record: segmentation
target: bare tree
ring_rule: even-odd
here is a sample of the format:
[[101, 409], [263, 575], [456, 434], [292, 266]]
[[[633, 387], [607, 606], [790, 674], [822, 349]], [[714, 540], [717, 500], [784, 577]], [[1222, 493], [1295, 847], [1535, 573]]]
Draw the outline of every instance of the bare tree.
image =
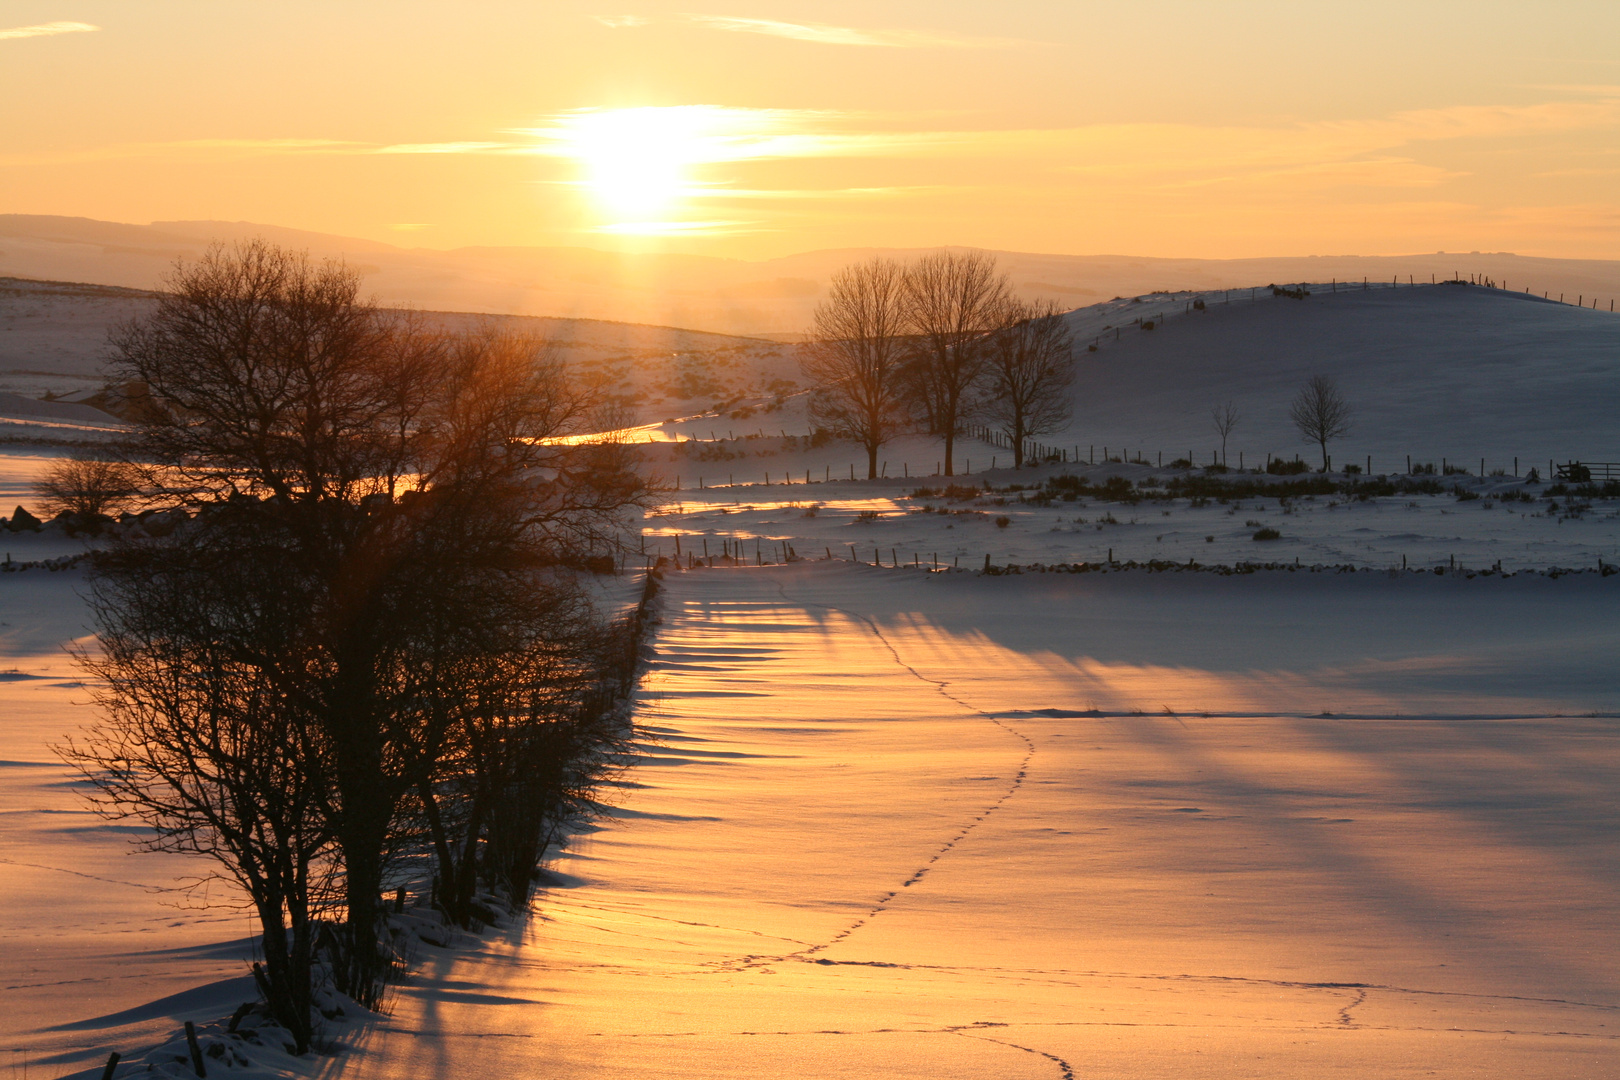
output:
[[1004, 325], [992, 334], [989, 341], [986, 415], [1005, 430], [1013, 446], [1015, 467], [1022, 467], [1027, 439], [1058, 430], [1072, 416], [1072, 393], [1076, 362], [1071, 334], [1060, 308], [1053, 302], [1027, 303], [1010, 300], [1003, 312]]
[[813, 337], [801, 359], [802, 371], [817, 384], [811, 400], [811, 417], [834, 434], [858, 442], [868, 453], [868, 478], [877, 478], [879, 448], [901, 431], [905, 423], [905, 387], [902, 381], [905, 341], [904, 270], [893, 261], [879, 258], [844, 268], [833, 277], [827, 300], [815, 309]]
[[136, 819], [151, 827], [144, 848], [206, 855], [217, 862], [217, 875], [239, 884], [260, 921], [268, 1006], [302, 1053], [310, 1046], [312, 933], [319, 884], [333, 871], [330, 824], [324, 806], [332, 779], [325, 740], [309, 709], [278, 686], [276, 657], [297, 662], [293, 644], [307, 595], [287, 587], [286, 574], [265, 573], [267, 552], [244, 530], [230, 527], [199, 546], [196, 532], [185, 529], [162, 543], [117, 545], [94, 563], [91, 603], [100, 631], [100, 649], [79, 657], [92, 676], [103, 718], [97, 726], [62, 748], [63, 755], [99, 793], [99, 810], [108, 817]]
[[1221, 465], [1226, 465], [1228, 437], [1240, 422], [1242, 418], [1234, 403], [1230, 400], [1224, 404], [1213, 407], [1211, 411], [1212, 426], [1221, 440]]
[[68, 458], [58, 462], [34, 487], [43, 509], [50, 515], [66, 512], [79, 515], [107, 514], [129, 507], [139, 487], [139, 478], [131, 467], [121, 462], [109, 460]]
[[[582, 562], [617, 536], [623, 513], [647, 492], [624, 446], [578, 447], [557, 444], [554, 437], [575, 432], [589, 410], [546, 343], [490, 325], [454, 339], [361, 301], [354, 273], [259, 242], [212, 250], [197, 264], [180, 268], [153, 312], [114, 338], [122, 377], [149, 386], [156, 406], [131, 439], [135, 456], [152, 463], [142, 497], [193, 505], [198, 515], [185, 535], [201, 558], [228, 549], [237, 530], [253, 537], [240, 563], [296, 603], [296, 631], [246, 660], [281, 700], [298, 704], [330, 755], [322, 812], [341, 860], [345, 949], [334, 966], [340, 988], [364, 1003], [376, 1004], [387, 963], [379, 944], [380, 894], [402, 804], [419, 783], [418, 756], [439, 754], [445, 742], [432, 725], [455, 712], [466, 685], [435, 673], [478, 663], [488, 609], [469, 601]], [[237, 613], [244, 641], [262, 633], [256, 608]], [[537, 616], [555, 616], [559, 634], [576, 606], [540, 605]]]
[[1293, 401], [1290, 410], [1290, 416], [1305, 442], [1316, 442], [1321, 448], [1324, 473], [1329, 467], [1327, 448], [1329, 441], [1350, 433], [1352, 411], [1330, 376], [1316, 375], [1306, 382]]
[[997, 273], [995, 259], [986, 253], [946, 251], [924, 257], [908, 268], [904, 279], [907, 321], [911, 336], [911, 357], [908, 368], [914, 403], [930, 431], [944, 439], [944, 475], [953, 476], [954, 441], [978, 404], [976, 397], [987, 367], [991, 333], [1000, 326], [1010, 291], [1005, 277]]

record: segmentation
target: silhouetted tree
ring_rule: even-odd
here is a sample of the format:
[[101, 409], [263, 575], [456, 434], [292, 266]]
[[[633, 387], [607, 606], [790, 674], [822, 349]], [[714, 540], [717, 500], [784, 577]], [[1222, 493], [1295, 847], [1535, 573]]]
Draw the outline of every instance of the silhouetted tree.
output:
[[986, 253], [946, 251], [924, 257], [906, 269], [904, 293], [907, 325], [910, 332], [908, 374], [914, 404], [930, 432], [944, 439], [944, 473], [953, 476], [954, 441], [978, 404], [977, 397], [988, 363], [991, 333], [1001, 325], [1010, 292], [1005, 277], [997, 273], [995, 259]]
[[1213, 407], [1211, 411], [1212, 426], [1221, 440], [1221, 464], [1226, 465], [1226, 455], [1228, 437], [1241, 421], [1242, 416], [1233, 402], [1229, 401], [1224, 404]]
[[802, 356], [801, 369], [816, 383], [810, 406], [812, 418], [834, 435], [858, 442], [868, 454], [868, 478], [878, 478], [878, 450], [906, 425], [904, 378], [906, 315], [903, 268], [889, 259], [875, 259], [841, 269], [831, 280], [827, 300], [815, 309], [813, 337]]
[[1072, 415], [1072, 393], [1076, 362], [1071, 335], [1061, 309], [1052, 302], [1030, 303], [1009, 300], [1002, 314], [1004, 325], [989, 336], [985, 414], [1005, 431], [1013, 446], [1015, 468], [1023, 465], [1026, 439], [1059, 430]]
[[1305, 442], [1316, 442], [1321, 448], [1324, 472], [1329, 468], [1327, 445], [1333, 439], [1341, 437], [1350, 431], [1351, 410], [1331, 376], [1315, 375], [1305, 384], [1296, 396], [1290, 408], [1291, 418]]
[[[297, 703], [326, 756], [323, 817], [340, 858], [346, 945], [334, 971], [340, 987], [365, 1004], [376, 1004], [387, 961], [378, 945], [380, 892], [403, 801], [421, 786], [421, 757], [439, 754], [469, 686], [440, 674], [483, 662], [485, 601], [503, 589], [566, 595], [565, 571], [611, 543], [623, 516], [647, 491], [623, 446], [570, 447], [553, 440], [577, 428], [588, 407], [545, 342], [490, 326], [454, 338], [360, 300], [357, 276], [339, 264], [312, 265], [305, 257], [257, 242], [209, 251], [197, 264], [180, 268], [153, 312], [116, 336], [119, 376], [149, 386], [156, 407], [131, 438], [131, 459], [146, 461], [144, 498], [192, 505], [198, 512], [183, 541], [195, 559], [232, 551], [273, 590], [297, 599], [295, 631], [270, 634], [286, 649], [240, 654], [280, 701]], [[578, 635], [579, 604], [560, 601], [537, 609], [562, 623], [548, 631], [559, 640]], [[269, 634], [247, 609], [237, 613], [243, 642]], [[253, 545], [232, 544], [245, 529]]]
[[63, 512], [79, 515], [109, 514], [129, 507], [139, 488], [140, 481], [134, 470], [125, 463], [113, 460], [66, 458], [57, 463], [33, 486], [41, 506], [50, 516]]
[[204, 854], [218, 862], [218, 875], [235, 881], [250, 899], [261, 929], [269, 1007], [303, 1053], [310, 1046], [312, 931], [320, 884], [334, 871], [327, 801], [332, 779], [330, 747], [313, 711], [297, 692], [304, 680], [284, 675], [305, 656], [300, 644], [309, 592], [297, 587], [298, 568], [284, 565], [288, 552], [262, 544], [237, 507], [226, 507], [204, 543], [194, 530], [184, 529], [161, 542], [119, 545], [93, 563], [91, 605], [99, 628], [100, 650], [81, 654], [103, 719], [82, 738], [65, 744], [63, 754], [99, 792], [99, 810], [109, 817], [139, 819], [153, 830], [146, 849]]

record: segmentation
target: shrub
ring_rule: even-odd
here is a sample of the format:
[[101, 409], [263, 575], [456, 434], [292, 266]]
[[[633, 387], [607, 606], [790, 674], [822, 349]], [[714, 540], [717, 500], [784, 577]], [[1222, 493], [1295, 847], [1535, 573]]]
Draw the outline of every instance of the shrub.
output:
[[1343, 471], [1346, 475], [1353, 476], [1362, 474], [1362, 466], [1354, 464], [1344, 466]]
[[1301, 460], [1288, 461], [1274, 458], [1268, 464], [1266, 468], [1267, 473], [1274, 475], [1297, 475], [1309, 471], [1309, 465]]
[[55, 515], [63, 513], [80, 516], [92, 516], [115, 513], [133, 505], [140, 482], [133, 468], [125, 463], [95, 459], [69, 459], [58, 462], [34, 487], [42, 506], [48, 514]]
[[1141, 325], [1141, 328], [1145, 331], [1150, 331], [1154, 329], [1155, 325], [1152, 320], [1144, 320]]
[[857, 520], [865, 522], [869, 522], [877, 520], [880, 516], [879, 511], [875, 510], [862, 510], [857, 513]]
[[1420, 463], [1412, 466], [1410, 475], [1434, 475], [1437, 470], [1433, 462], [1428, 463]]
[[1100, 497], [1113, 501], [1133, 503], [1140, 501], [1141, 496], [1126, 477], [1109, 477], [1100, 490]]
[[1279, 531], [1273, 528], [1266, 527], [1260, 529], [1254, 533], [1252, 539], [1256, 541], [1267, 541], [1280, 539], [1281, 535]]
[[997, 528], [1005, 529], [1010, 525], [1011, 521], [1009, 517], [1003, 515], [995, 518], [995, 524]]
[[1190, 469], [1194, 468], [1193, 462], [1187, 458], [1178, 458], [1169, 463], [1168, 467], [1175, 469]]

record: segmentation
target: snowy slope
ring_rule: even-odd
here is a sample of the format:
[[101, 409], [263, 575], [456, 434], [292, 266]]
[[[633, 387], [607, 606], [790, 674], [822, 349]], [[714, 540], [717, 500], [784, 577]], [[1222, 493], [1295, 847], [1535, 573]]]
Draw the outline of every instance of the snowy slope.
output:
[[[1554, 459], [1620, 460], [1620, 314], [1585, 310], [1501, 290], [1447, 285], [1330, 292], [1317, 285], [1304, 301], [1268, 295], [1252, 303], [1245, 292], [1203, 294], [1208, 310], [1184, 314], [1187, 296], [1082, 308], [1069, 317], [1079, 340], [1100, 345], [1083, 359], [1074, 424], [1052, 444], [1092, 443], [1181, 456], [1191, 449], [1202, 463], [1219, 444], [1208, 417], [1211, 406], [1231, 399], [1245, 415], [1228, 444], [1229, 465], [1241, 450], [1250, 465], [1270, 454], [1311, 456], [1288, 420], [1288, 403], [1302, 382], [1316, 373], [1334, 376], [1355, 411], [1352, 433], [1333, 448], [1337, 461], [1362, 463], [1371, 454], [1374, 472], [1396, 471], [1410, 453], [1415, 461], [1487, 461], [1487, 469]], [[1150, 332], [1130, 320], [1168, 313]]]

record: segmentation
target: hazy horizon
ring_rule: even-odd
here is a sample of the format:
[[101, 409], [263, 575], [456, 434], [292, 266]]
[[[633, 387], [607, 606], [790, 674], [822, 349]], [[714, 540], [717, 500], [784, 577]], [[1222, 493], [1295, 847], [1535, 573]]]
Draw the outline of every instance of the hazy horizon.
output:
[[1620, 98], [1611, 51], [1620, 10], [1577, 1], [1548, 12], [1498, 4], [1366, 5], [1347, 18], [1258, 3], [1220, 9], [1173, 3], [1151, 17], [1103, 6], [1034, 2], [993, 10], [958, 0], [928, 6], [756, 3], [743, 10], [693, 10], [656, 0], [613, 8], [573, 1], [539, 8], [516, 4], [241, 8], [181, 2], [148, 9], [93, 0], [72, 7], [32, 0], [0, 17], [0, 87], [30, 106], [7, 111], [0, 210], [131, 222], [250, 221], [434, 250], [492, 246], [570, 247], [758, 259], [839, 248], [966, 246], [997, 250], [1202, 259], [1467, 251], [1600, 259], [1620, 255], [1620, 202], [1613, 191]]

